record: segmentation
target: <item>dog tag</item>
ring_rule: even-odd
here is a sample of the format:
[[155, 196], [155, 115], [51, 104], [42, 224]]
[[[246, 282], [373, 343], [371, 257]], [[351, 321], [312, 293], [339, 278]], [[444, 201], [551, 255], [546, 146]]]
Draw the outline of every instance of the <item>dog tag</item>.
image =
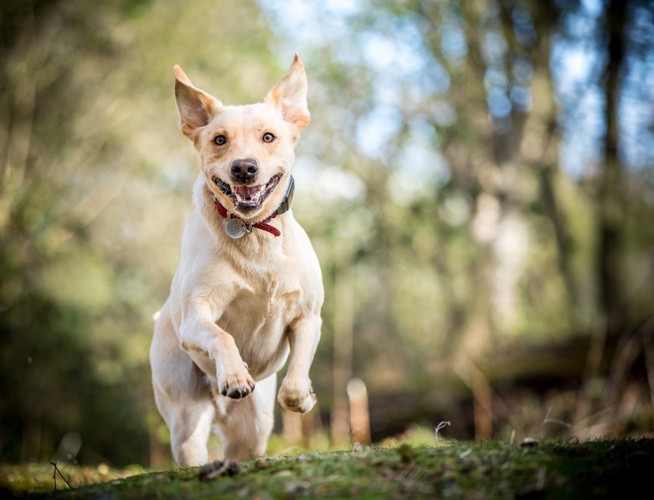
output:
[[245, 222], [237, 218], [233, 218], [228, 220], [225, 226], [225, 231], [228, 236], [233, 239], [237, 239], [242, 237], [248, 232]]

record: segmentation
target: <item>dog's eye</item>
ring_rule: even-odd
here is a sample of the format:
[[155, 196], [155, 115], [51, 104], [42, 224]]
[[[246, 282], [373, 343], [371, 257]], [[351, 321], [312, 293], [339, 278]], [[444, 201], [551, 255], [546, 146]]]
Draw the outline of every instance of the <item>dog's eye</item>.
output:
[[217, 135], [214, 139], [214, 143], [219, 146], [221, 146], [227, 143], [227, 139], [225, 135]]
[[267, 132], [262, 137], [263, 142], [268, 143], [272, 143], [276, 138], [274, 134]]

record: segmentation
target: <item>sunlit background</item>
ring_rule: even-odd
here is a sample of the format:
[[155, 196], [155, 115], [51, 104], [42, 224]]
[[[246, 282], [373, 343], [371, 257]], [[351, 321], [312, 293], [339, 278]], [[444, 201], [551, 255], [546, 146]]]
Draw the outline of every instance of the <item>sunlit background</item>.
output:
[[311, 375], [319, 400], [318, 408], [302, 419], [280, 412], [269, 452], [350, 447], [353, 441], [388, 443], [413, 437], [429, 444], [440, 434], [455, 439], [586, 438], [652, 434], [654, 427], [654, 7], [648, 0], [357, 0], [307, 1], [3, 0], [0, 7], [0, 462], [67, 460], [85, 464], [164, 466], [170, 464], [168, 432], [153, 404], [148, 356], [153, 316], [165, 299], [179, 256], [183, 225], [193, 209], [190, 192], [199, 167], [191, 143], [179, 133], [171, 67], [179, 63], [195, 83], [230, 105], [259, 101], [288, 68], [297, 50], [308, 73], [311, 122], [297, 149], [295, 216], [309, 233], [321, 261], [326, 292], [323, 335]]

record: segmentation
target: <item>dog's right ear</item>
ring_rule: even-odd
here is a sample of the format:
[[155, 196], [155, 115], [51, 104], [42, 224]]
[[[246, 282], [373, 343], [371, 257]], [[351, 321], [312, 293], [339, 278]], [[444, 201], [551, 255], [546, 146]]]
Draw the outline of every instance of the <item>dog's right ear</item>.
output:
[[175, 83], [175, 96], [180, 116], [180, 127], [183, 134], [193, 140], [197, 129], [204, 126], [209, 123], [216, 111], [222, 104], [219, 100], [194, 86], [191, 81], [179, 65], [174, 65]]

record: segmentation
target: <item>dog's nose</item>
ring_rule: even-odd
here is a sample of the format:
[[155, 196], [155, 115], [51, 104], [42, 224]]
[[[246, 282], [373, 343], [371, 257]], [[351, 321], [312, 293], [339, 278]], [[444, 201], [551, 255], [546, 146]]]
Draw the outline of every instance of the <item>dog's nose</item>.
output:
[[237, 159], [232, 162], [231, 167], [231, 175], [234, 180], [242, 184], [250, 184], [254, 182], [259, 169], [257, 161], [255, 159], [248, 158], [244, 159]]

